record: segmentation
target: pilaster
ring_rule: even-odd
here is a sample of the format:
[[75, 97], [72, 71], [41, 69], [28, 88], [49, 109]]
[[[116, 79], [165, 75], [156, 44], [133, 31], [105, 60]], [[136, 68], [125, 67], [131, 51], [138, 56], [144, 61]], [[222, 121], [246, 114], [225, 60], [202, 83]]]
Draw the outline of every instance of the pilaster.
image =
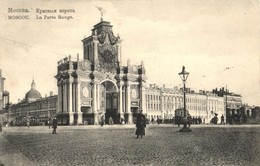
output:
[[74, 113], [73, 112], [69, 112], [69, 124], [72, 125], [74, 124]]
[[67, 84], [68, 90], [67, 97], [68, 95], [68, 107], [67, 105], [68, 111], [69, 113], [73, 112], [72, 107], [73, 109], [72, 102], [72, 81], [73, 80], [69, 79]]
[[92, 110], [94, 114], [94, 125], [98, 125], [99, 123], [98, 115], [97, 110], [97, 90], [96, 81], [93, 80], [92, 83]]
[[145, 89], [144, 85], [141, 85], [141, 91], [140, 89], [141, 93], [141, 101], [140, 99], [141, 103], [141, 108], [143, 111], [143, 113], [147, 114], [147, 111], [145, 105], [146, 107], [145, 93]]
[[63, 112], [67, 112], [67, 85], [64, 81], [63, 86]]
[[58, 83], [58, 103], [57, 108], [58, 106], [57, 110], [57, 114], [58, 113], [62, 112], [62, 83]]
[[100, 111], [100, 84], [97, 84], [97, 110]]
[[80, 87], [80, 80], [78, 76], [76, 84], [76, 111], [78, 115], [78, 119], [77, 122], [78, 124], [82, 124], [83, 123], [83, 119], [82, 115], [83, 117], [81, 110], [81, 102]]
[[122, 97], [123, 99], [122, 92], [123, 88], [121, 87], [123, 87], [123, 83], [120, 81], [118, 85], [118, 86], [119, 100], [118, 98], [119, 102], [118, 100], [119, 107], [118, 109], [120, 109], [118, 111], [120, 115], [120, 118], [124, 118], [123, 111], [123, 102]]
[[131, 103], [130, 94], [131, 88], [130, 90], [130, 86], [129, 82], [126, 86], [126, 112], [128, 115], [128, 123], [131, 124], [133, 123], [133, 118], [131, 110]]

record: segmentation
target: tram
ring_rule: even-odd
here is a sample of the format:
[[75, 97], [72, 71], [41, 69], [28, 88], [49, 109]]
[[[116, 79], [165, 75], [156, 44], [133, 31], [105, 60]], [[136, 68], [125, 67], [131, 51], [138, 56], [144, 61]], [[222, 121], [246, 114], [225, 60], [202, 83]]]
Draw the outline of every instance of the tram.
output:
[[[179, 124], [184, 124], [184, 118], [185, 120], [184, 114], [185, 116], [184, 109], [183, 108], [177, 109], [175, 111], [175, 124], [181, 125]], [[188, 116], [189, 112], [190, 111], [186, 110], [186, 116]]]

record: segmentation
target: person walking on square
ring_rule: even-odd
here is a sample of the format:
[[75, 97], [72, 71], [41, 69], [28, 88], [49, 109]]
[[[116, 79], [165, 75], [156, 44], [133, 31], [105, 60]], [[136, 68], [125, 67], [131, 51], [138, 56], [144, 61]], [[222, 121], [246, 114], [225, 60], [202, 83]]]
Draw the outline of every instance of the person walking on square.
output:
[[102, 127], [105, 123], [105, 118], [103, 114], [101, 117], [101, 125]]
[[29, 130], [30, 124], [30, 120], [28, 116], [27, 121], [27, 126]]
[[192, 123], [192, 118], [190, 114], [188, 114], [187, 120], [188, 124], [189, 128]]
[[138, 140], [139, 136], [141, 136], [141, 139], [144, 134], [145, 136], [145, 132], [146, 122], [145, 116], [142, 112], [142, 110], [140, 110], [140, 112], [137, 117], [136, 126], [136, 130], [135, 134], [138, 136], [136, 137]]
[[56, 117], [54, 117], [53, 122], [52, 126], [53, 124], [53, 130], [52, 134], [56, 134], [56, 131], [58, 123]]
[[157, 117], [157, 121], [158, 125], [160, 124], [160, 120], [158, 115]]
[[224, 124], [224, 117], [222, 113], [221, 120], [221, 124]]

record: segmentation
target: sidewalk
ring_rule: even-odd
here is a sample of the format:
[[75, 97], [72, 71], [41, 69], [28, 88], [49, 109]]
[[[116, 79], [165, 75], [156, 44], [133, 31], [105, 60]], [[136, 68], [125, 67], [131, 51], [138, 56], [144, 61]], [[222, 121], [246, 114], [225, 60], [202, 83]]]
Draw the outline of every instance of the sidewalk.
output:
[[[113, 124], [115, 125], [106, 125], [102, 126], [98, 125], [89, 125], [69, 126], [58, 126], [57, 131], [67, 131], [72, 132], [75, 130], [81, 130], [96, 129], [100, 130], [105, 129], [129, 129], [133, 128], [134, 129], [136, 127], [135, 124], [126, 124], [122, 125], [118, 124]], [[17, 132], [26, 133], [30, 132], [37, 133], [50, 133], [52, 132], [52, 128], [49, 128], [49, 126], [30, 126], [29, 128], [26, 126], [16, 126], [14, 127], [3, 127], [2, 130], [3, 134], [5, 132]], [[243, 125], [224, 125], [216, 124], [218, 125], [210, 124], [198, 124], [194, 125], [191, 125], [191, 129], [194, 128], [255, 128], [260, 127], [260, 125], [247, 125], [249, 124]], [[147, 124], [147, 127], [145, 128], [161, 128], [159, 127], [168, 128], [168, 127], [175, 128], [181, 128], [184, 126], [182, 125], [179, 127], [177, 125], [173, 124]]]
[[[133, 124], [125, 124], [123, 125], [117, 124], [113, 125], [106, 125], [102, 126], [98, 125], [89, 125], [71, 126], [58, 126], [57, 131], [61, 131], [70, 130], [72, 131], [74, 130], [97, 129], [120, 129], [131, 128], [135, 128], [135, 125]], [[3, 127], [2, 130], [3, 134], [5, 132], [25, 132], [44, 133], [50, 133], [52, 132], [52, 128], [49, 128], [49, 126], [30, 126], [29, 128], [26, 126], [15, 126], [13, 127]]]

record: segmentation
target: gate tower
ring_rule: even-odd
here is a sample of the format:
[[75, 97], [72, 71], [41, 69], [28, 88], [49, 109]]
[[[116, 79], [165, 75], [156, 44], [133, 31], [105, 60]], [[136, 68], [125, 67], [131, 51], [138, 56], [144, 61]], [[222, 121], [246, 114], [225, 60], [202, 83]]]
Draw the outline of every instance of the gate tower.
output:
[[144, 64], [142, 61], [140, 65], [130, 65], [130, 60], [127, 61], [127, 66], [121, 66], [121, 43], [122, 41], [119, 36], [114, 36], [110, 22], [100, 20], [102, 21], [95, 25], [90, 36], [82, 40], [83, 46], [83, 60], [79, 60], [79, 54], [76, 61], [72, 61], [71, 56], [64, 58], [58, 62], [57, 73], [55, 77], [57, 79], [58, 93], [58, 107], [57, 116], [59, 124], [93, 124], [97, 125], [100, 124], [101, 117], [105, 116], [105, 122], [108, 123], [111, 118], [115, 124], [120, 124], [123, 119], [125, 123], [133, 123], [137, 113], [141, 108], [146, 115], [145, 91], [146, 89], [146, 80]]

